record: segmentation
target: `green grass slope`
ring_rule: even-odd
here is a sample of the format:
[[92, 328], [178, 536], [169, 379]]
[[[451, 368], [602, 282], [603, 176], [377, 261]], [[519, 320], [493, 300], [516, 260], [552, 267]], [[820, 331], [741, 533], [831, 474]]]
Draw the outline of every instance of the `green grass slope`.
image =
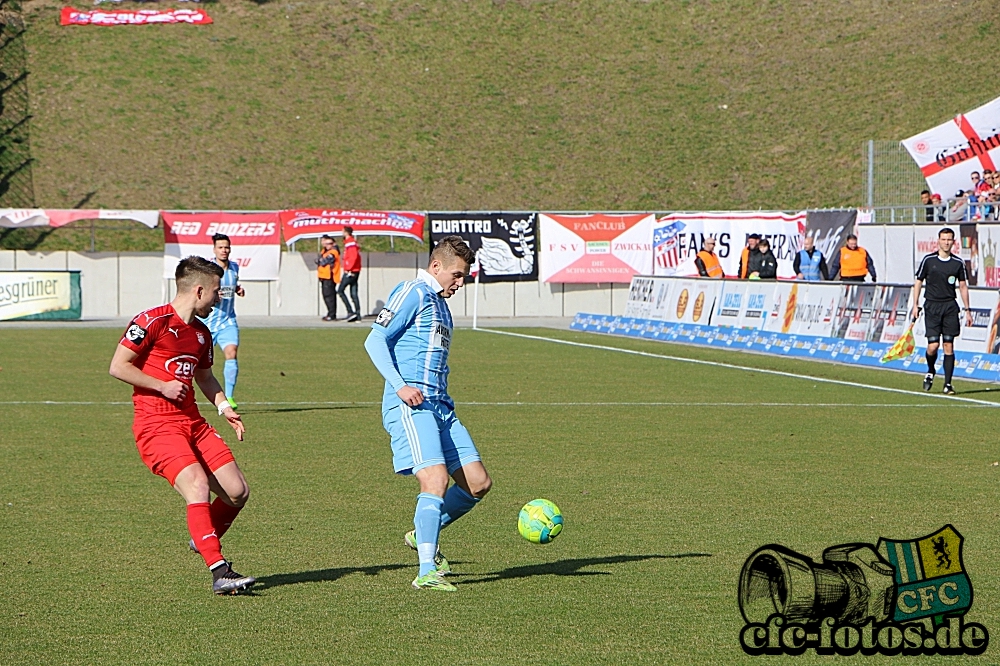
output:
[[[213, 412], [206, 415], [231, 443], [252, 488], [251, 500], [223, 544], [239, 570], [260, 578], [255, 596], [215, 598], [201, 558], [187, 551], [182, 499], [141, 464], [132, 440], [129, 389], [106, 374], [118, 330], [4, 330], [4, 350], [45, 349], [45, 354], [0, 354], [0, 589], [0, 663], [22, 664], [759, 664], [739, 650], [738, 576], [745, 557], [764, 543], [779, 543], [813, 557], [835, 543], [921, 537], [950, 521], [965, 535], [964, 559], [976, 593], [969, 619], [996, 630], [1000, 545], [996, 529], [995, 409], [916, 393], [908, 395], [459, 330], [452, 346], [452, 393], [496, 483], [481, 506], [443, 533], [442, 544], [456, 572], [457, 593], [443, 598], [410, 590], [417, 559], [401, 540], [412, 521], [416, 482], [394, 477], [378, 407], [382, 382], [363, 354], [339, 354], [334, 375], [319, 359], [328, 349], [360, 349], [364, 330], [246, 330], [237, 396], [249, 431], [241, 444]], [[919, 378], [895, 373], [567, 332], [535, 331], [544, 335], [906, 389], [918, 388]], [[564, 533], [548, 546], [532, 546], [515, 534], [518, 507], [537, 496], [558, 502], [568, 521]], [[776, 660], [783, 664], [830, 664], [830, 658], [810, 654]], [[843, 663], [900, 663], [900, 659], [856, 656]], [[956, 381], [958, 391], [989, 400], [976, 386]], [[934, 658], [927, 663], [958, 663], [963, 659]], [[37, 404], [46, 399], [90, 404]]]

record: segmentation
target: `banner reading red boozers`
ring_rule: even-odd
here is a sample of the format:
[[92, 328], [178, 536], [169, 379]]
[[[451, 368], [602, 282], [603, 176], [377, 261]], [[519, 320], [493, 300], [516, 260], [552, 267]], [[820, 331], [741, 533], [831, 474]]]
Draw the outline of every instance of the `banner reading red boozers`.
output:
[[539, 278], [545, 282], [568, 283], [630, 283], [633, 275], [652, 273], [653, 266], [652, 237], [655, 217], [651, 214], [629, 214], [623, 215], [601, 214], [571, 215], [539, 214], [541, 242]]
[[280, 230], [277, 212], [251, 213], [208, 212], [204, 213], [172, 213], [164, 211], [162, 215], [164, 222], [165, 249], [164, 254], [164, 278], [173, 278], [177, 263], [184, 257], [195, 255], [210, 259], [214, 258], [212, 237], [218, 233], [230, 236], [232, 248], [230, 259], [240, 265], [240, 278], [247, 281], [278, 280], [280, 261]]
[[281, 210], [279, 214], [285, 243], [290, 245], [298, 240], [320, 237], [324, 235], [342, 235], [344, 226], [351, 226], [355, 236], [376, 235], [404, 237], [423, 242], [423, 234], [425, 218], [424, 213], [408, 212], [311, 209]]

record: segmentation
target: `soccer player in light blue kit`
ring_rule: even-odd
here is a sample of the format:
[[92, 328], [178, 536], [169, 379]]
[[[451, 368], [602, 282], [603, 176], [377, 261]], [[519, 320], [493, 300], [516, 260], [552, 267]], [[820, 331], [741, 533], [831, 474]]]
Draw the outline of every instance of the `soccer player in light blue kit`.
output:
[[[491, 480], [468, 432], [455, 415], [453, 401], [447, 392], [448, 357], [453, 325], [451, 314], [446, 302], [464, 283], [476, 255], [459, 236], [449, 236], [440, 240], [431, 253], [428, 270], [420, 270], [416, 279], [401, 283], [394, 288], [377, 318], [365, 343], [366, 351], [386, 382], [382, 405], [383, 424], [390, 437], [395, 472], [404, 475], [414, 474], [420, 485], [414, 517], [414, 530], [404, 536], [405, 543], [417, 551], [420, 565], [419, 574], [412, 584], [415, 589], [453, 592], [457, 588], [442, 578], [452, 571], [438, 546], [439, 531], [470, 511], [490, 490]], [[449, 475], [456, 481], [449, 489]]]
[[231, 242], [229, 236], [222, 234], [214, 234], [213, 241], [214, 261], [225, 270], [221, 281], [220, 300], [208, 317], [200, 319], [211, 331], [213, 342], [222, 349], [225, 359], [223, 374], [225, 387], [224, 391], [228, 401], [235, 411], [236, 404], [233, 398], [238, 375], [238, 364], [237, 357], [239, 341], [239, 330], [236, 319], [235, 306], [235, 296], [245, 296], [244, 288], [238, 284], [239, 276], [239, 265], [229, 260], [231, 249]]

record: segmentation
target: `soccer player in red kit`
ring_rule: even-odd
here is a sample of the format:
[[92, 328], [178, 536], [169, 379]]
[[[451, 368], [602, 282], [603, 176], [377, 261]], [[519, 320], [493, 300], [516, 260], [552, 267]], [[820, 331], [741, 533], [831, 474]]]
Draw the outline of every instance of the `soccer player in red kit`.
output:
[[[179, 262], [175, 273], [177, 294], [171, 303], [142, 312], [132, 320], [118, 346], [111, 363], [109, 374], [133, 386], [134, 436], [142, 460], [153, 473], [165, 478], [183, 497], [187, 505], [187, 521], [193, 548], [203, 557], [213, 576], [213, 593], [235, 594], [248, 589], [256, 582], [253, 577], [237, 574], [222, 556], [220, 540], [249, 497], [249, 487], [230, 450], [215, 429], [200, 415], [195, 400], [194, 381], [228, 421], [241, 441], [245, 428], [240, 416], [233, 410], [212, 371], [213, 343], [209, 329], [195, 317], [206, 317], [218, 301], [223, 268], [200, 257], [189, 257]], [[209, 504], [212, 491], [217, 498]]]

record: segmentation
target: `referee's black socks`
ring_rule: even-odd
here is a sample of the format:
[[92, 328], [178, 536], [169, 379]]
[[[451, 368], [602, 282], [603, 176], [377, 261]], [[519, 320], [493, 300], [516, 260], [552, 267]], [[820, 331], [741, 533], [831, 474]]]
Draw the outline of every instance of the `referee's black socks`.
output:
[[944, 354], [943, 363], [945, 378], [945, 384], [947, 385], [951, 383], [955, 364], [955, 358], [954, 354]]
[[928, 368], [928, 373], [932, 375], [936, 374], [936, 363], [938, 354], [936, 350], [933, 352], [925, 352], [925, 355]]

